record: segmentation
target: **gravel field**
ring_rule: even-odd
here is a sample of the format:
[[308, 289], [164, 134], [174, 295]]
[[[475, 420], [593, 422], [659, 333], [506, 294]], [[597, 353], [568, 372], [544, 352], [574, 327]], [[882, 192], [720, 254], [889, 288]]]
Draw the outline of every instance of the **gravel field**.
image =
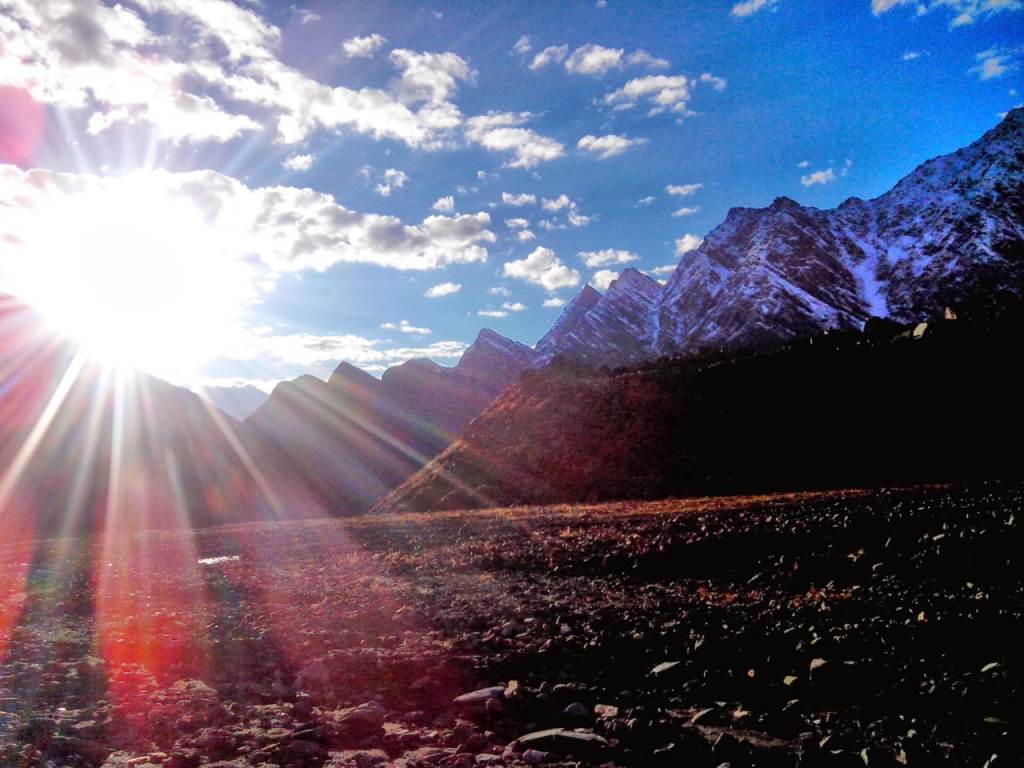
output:
[[0, 548], [0, 766], [506, 766], [530, 764], [604, 766], [886, 766], [999, 768], [1023, 764], [1020, 736], [1023, 593], [1019, 526], [1024, 490], [1019, 485], [984, 485], [494, 510], [238, 526], [132, 537], [10, 542]]

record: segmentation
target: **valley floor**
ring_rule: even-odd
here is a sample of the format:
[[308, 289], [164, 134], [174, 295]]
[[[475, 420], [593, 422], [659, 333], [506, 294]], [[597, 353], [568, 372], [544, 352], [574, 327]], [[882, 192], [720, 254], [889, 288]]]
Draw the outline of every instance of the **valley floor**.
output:
[[629, 766], [1011, 766], [1024, 759], [1019, 737], [1024, 589], [1019, 542], [1024, 487], [989, 485], [558, 507], [239, 526], [198, 531], [0, 545], [0, 766], [113, 766], [471, 766], [552, 763]]

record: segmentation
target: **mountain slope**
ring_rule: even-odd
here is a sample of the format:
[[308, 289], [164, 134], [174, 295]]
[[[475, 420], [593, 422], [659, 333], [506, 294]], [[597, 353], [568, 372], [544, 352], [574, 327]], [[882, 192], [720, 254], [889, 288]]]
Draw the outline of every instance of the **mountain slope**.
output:
[[326, 382], [309, 375], [278, 385], [268, 400], [245, 422], [244, 429], [249, 441], [259, 446], [272, 445], [286, 456], [290, 474], [295, 474], [335, 514], [361, 512], [417, 471], [439, 452], [536, 358], [533, 350], [485, 328], [455, 366], [447, 369], [428, 360], [412, 360], [387, 370], [380, 380], [344, 362]]
[[85, 359], [74, 345], [49, 333], [40, 317], [13, 298], [0, 297], [0, 537], [27, 533], [51, 535], [110, 529], [123, 533], [150, 528], [187, 527], [275, 516], [299, 510], [310, 515], [307, 500], [287, 476], [278, 473], [279, 458], [273, 450], [264, 451], [266, 471], [256, 469], [238, 423], [191, 392], [144, 374], [118, 375]]
[[1018, 307], [995, 322], [954, 320], [933, 322], [920, 340], [899, 326], [871, 323], [865, 332], [839, 332], [791, 343], [777, 352], [735, 357], [723, 355], [665, 360], [632, 370], [604, 374], [561, 357], [544, 369], [527, 373], [498, 399], [451, 447], [379, 504], [379, 511], [421, 511], [507, 505], [574, 502], [823, 487], [848, 487], [975, 478], [1018, 477], [1022, 471], [1015, 457], [1001, 447], [1024, 427], [1024, 405], [1018, 396], [1024, 377], [1011, 353], [1024, 329], [1024, 312]]
[[1019, 292], [1024, 277], [1024, 110], [1019, 107], [969, 147], [925, 162], [879, 198], [867, 201], [852, 198], [833, 210], [818, 210], [781, 197], [764, 209], [733, 208], [696, 250], [686, 253], [662, 290], [641, 285], [630, 269], [619, 278], [634, 290], [615, 287], [572, 321], [572, 330], [543, 338], [544, 361], [560, 353], [591, 364], [621, 365], [708, 349], [761, 348], [828, 329], [859, 328], [871, 315], [903, 321], [941, 316], [946, 306], [962, 302], [976, 293], [1005, 289]]

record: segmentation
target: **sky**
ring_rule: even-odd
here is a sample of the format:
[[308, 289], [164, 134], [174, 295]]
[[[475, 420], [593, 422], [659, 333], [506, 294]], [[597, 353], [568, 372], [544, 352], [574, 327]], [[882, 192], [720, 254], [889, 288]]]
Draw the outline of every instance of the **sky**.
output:
[[881, 194], [922, 161], [972, 142], [1024, 99], [1024, 2], [1020, 0], [726, 0], [510, 2], [298, 2], [203, 0], [0, 0], [0, 290], [20, 295], [98, 353], [191, 386], [248, 382], [264, 388], [307, 371], [324, 377], [343, 359], [376, 374], [413, 356], [452, 365], [482, 326], [533, 345], [587, 281], [600, 290], [626, 266], [663, 279], [734, 206], [764, 206], [780, 195], [820, 208]]

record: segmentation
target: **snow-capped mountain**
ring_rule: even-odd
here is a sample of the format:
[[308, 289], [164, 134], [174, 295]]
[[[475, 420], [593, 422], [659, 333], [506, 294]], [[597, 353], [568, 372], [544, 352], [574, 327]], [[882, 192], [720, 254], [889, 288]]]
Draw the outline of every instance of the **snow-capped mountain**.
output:
[[[686, 254], [663, 288], [630, 269], [598, 300], [588, 286], [538, 345], [541, 363], [560, 353], [591, 363], [621, 365], [708, 348], [754, 346], [834, 328], [860, 327], [871, 315], [904, 321], [941, 315], [945, 308], [981, 292], [1003, 289], [1019, 292], [1024, 282], [1024, 109], [1017, 109], [970, 146], [924, 163], [883, 196], [867, 201], [851, 198], [831, 211], [805, 207], [783, 196], [764, 209], [734, 208], [698, 249]], [[581, 300], [590, 309], [579, 313]]]

